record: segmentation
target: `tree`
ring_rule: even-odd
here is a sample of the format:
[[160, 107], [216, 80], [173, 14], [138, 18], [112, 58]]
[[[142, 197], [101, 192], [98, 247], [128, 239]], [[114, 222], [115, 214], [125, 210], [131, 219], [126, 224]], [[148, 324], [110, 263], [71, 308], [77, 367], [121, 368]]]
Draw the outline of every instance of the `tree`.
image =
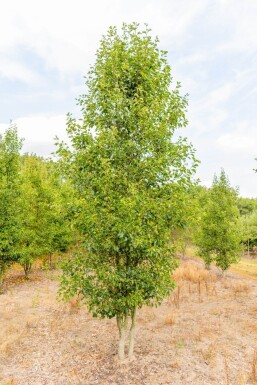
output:
[[220, 267], [223, 272], [228, 269], [232, 263], [238, 262], [240, 247], [239, 220], [239, 211], [237, 205], [237, 192], [231, 187], [228, 179], [223, 169], [219, 178], [215, 176], [213, 181], [213, 185], [209, 191], [209, 198], [204, 208], [200, 223], [200, 232], [198, 235], [197, 244], [200, 254], [204, 260], [208, 269], [212, 261], [215, 261], [217, 266]]
[[172, 138], [176, 128], [185, 126], [187, 122], [185, 116], [187, 101], [186, 97], [180, 95], [179, 84], [171, 91], [171, 70], [166, 58], [166, 52], [158, 49], [158, 39], [152, 40], [148, 28], [140, 32], [138, 24], [124, 25], [120, 37], [116, 28], [111, 27], [101, 41], [94, 66], [92, 66], [86, 79], [87, 93], [79, 98], [83, 117], [79, 123], [70, 114], [68, 120], [68, 132], [72, 145], [72, 151], [62, 143], [58, 152], [70, 173], [76, 193], [77, 206], [75, 214], [77, 223], [83, 237], [83, 251], [68, 262], [63, 271], [60, 293], [65, 299], [78, 293], [94, 316], [102, 318], [116, 318], [119, 331], [118, 357], [124, 359], [125, 337], [129, 319], [131, 319], [129, 356], [133, 355], [136, 311], [144, 305], [158, 305], [168, 295], [175, 285], [171, 280], [171, 273], [176, 265], [173, 249], [170, 245], [170, 230], [179, 225], [184, 193], [191, 183], [191, 177], [195, 170], [196, 163], [192, 147], [182, 138], [172, 142]]
[[44, 219], [45, 224], [43, 233], [44, 245], [44, 251], [49, 257], [49, 266], [51, 270], [54, 266], [53, 259], [53, 253], [59, 253], [66, 252], [69, 246], [71, 245], [74, 234], [72, 227], [71, 218], [70, 207], [72, 203], [72, 197], [73, 191], [69, 181], [63, 179], [58, 163], [51, 160], [47, 160], [46, 163], [48, 178], [45, 187], [47, 192], [48, 208], [45, 214]]
[[204, 203], [205, 189], [204, 187], [196, 184], [193, 184], [186, 192], [185, 196], [183, 200], [183, 209], [180, 216], [180, 223], [178, 227], [172, 232], [172, 238], [174, 242], [175, 251], [181, 256], [185, 257], [188, 247], [193, 246], [196, 229], [198, 228], [199, 216]]
[[19, 210], [20, 186], [19, 153], [22, 147], [22, 140], [19, 139], [16, 126], [12, 123], [2, 136], [0, 136], [0, 291], [2, 293], [5, 274], [9, 266], [18, 259], [18, 250], [17, 250], [19, 226]]
[[19, 251], [19, 262], [23, 266], [26, 279], [28, 277], [34, 261], [44, 255], [49, 255], [49, 268], [53, 267], [52, 260], [53, 253], [65, 251], [71, 242], [71, 227], [69, 221], [66, 220], [67, 212], [66, 208], [70, 189], [62, 180], [57, 164], [51, 160], [47, 160], [34, 155], [25, 154], [22, 158], [22, 203], [20, 211]]
[[242, 232], [241, 236], [242, 242], [244, 246], [248, 253], [248, 256], [250, 256], [250, 250], [254, 250], [252, 249], [257, 246], [257, 210], [254, 211], [247, 215], [243, 215], [240, 219], [241, 231]]
[[42, 256], [44, 252], [44, 234], [46, 231], [46, 220], [45, 220], [48, 209], [48, 205], [45, 185], [45, 181], [47, 177], [47, 172], [44, 161], [43, 159], [34, 155], [29, 155], [27, 154], [22, 157], [22, 203], [20, 214], [19, 248], [19, 262], [23, 267], [26, 279], [28, 278], [34, 261]]
[[250, 215], [252, 213], [256, 210], [257, 210], [257, 199], [255, 198], [251, 198], [239, 197], [238, 200], [238, 206], [240, 214], [240, 216]]

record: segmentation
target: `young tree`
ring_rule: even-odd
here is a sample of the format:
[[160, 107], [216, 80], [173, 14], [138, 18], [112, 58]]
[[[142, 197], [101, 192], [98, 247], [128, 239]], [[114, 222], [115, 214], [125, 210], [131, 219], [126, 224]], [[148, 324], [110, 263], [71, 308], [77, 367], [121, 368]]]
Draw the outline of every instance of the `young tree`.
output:
[[71, 242], [71, 230], [70, 221], [66, 220], [67, 212], [66, 205], [66, 201], [69, 197], [70, 191], [68, 183], [64, 183], [58, 170], [58, 165], [52, 161], [41, 158], [34, 155], [25, 154], [22, 158], [22, 199], [23, 203], [20, 210], [19, 252], [19, 262], [23, 266], [26, 279], [28, 277], [34, 261], [44, 255], [48, 255], [50, 268], [52, 267], [52, 256], [54, 252], [60, 252], [65, 251]]
[[51, 270], [54, 266], [53, 257], [53, 253], [59, 253], [66, 252], [72, 242], [74, 235], [72, 227], [71, 213], [70, 207], [72, 204], [72, 200], [73, 190], [71, 185], [68, 180], [63, 179], [58, 163], [51, 160], [47, 160], [46, 163], [48, 179], [45, 187], [47, 192], [48, 208], [45, 213], [44, 220], [45, 225], [42, 233], [44, 241], [44, 250], [49, 258], [49, 267]]
[[18, 137], [17, 128], [15, 125], [11, 124], [4, 134], [0, 136], [0, 291], [2, 293], [5, 274], [10, 264], [17, 260], [18, 256], [17, 243], [18, 243], [19, 221], [20, 175], [19, 170], [19, 153], [22, 147], [22, 141]]
[[200, 254], [204, 260], [207, 268], [209, 268], [212, 261], [215, 261], [217, 266], [220, 267], [223, 272], [228, 269], [231, 264], [238, 262], [240, 247], [239, 218], [239, 211], [237, 205], [237, 192], [231, 187], [228, 179], [223, 170], [222, 170], [219, 178], [215, 176], [213, 181], [213, 185], [209, 191], [209, 198], [205, 206], [200, 223], [200, 232], [198, 236], [197, 243]]
[[26, 279], [28, 278], [34, 261], [42, 256], [44, 252], [44, 235], [46, 223], [45, 218], [48, 209], [46, 192], [45, 189], [45, 181], [47, 177], [47, 172], [44, 161], [43, 159], [34, 155], [30, 155], [26, 154], [21, 158], [22, 162], [21, 171], [22, 169], [22, 199], [23, 203], [20, 210], [19, 252], [19, 262], [23, 267]]
[[252, 249], [257, 246], [257, 210], [254, 211], [250, 213], [251, 214], [241, 216], [240, 220], [241, 234], [241, 239], [244, 246], [244, 249], [246, 249], [248, 253], [248, 257], [250, 254], [250, 250], [254, 250]]
[[160, 304], [175, 286], [171, 280], [171, 273], [176, 265], [173, 250], [170, 244], [170, 233], [172, 228], [177, 227], [179, 223], [184, 192], [188, 189], [196, 164], [192, 147], [182, 138], [172, 141], [175, 129], [187, 125], [185, 114], [188, 100], [179, 93], [179, 84], [171, 91], [172, 76], [165, 52], [158, 49], [158, 39], [152, 40], [148, 28], [140, 32], [138, 24], [123, 25], [122, 34], [118, 34], [116, 28], [111, 27], [101, 41], [95, 64], [90, 70], [86, 81], [87, 93], [78, 99], [84, 116], [79, 124], [71, 115], [68, 120], [68, 133], [73, 147], [71, 151], [62, 143], [59, 149], [59, 153], [70, 172], [77, 196], [76, 220], [82, 234], [84, 251], [71, 260], [64, 268], [60, 291], [65, 299], [78, 293], [94, 316], [111, 318], [116, 317], [119, 334], [118, 356], [122, 360], [125, 356], [125, 336], [129, 319], [131, 320], [130, 335], [129, 356], [133, 355], [136, 311], [145, 304], [149, 305]]

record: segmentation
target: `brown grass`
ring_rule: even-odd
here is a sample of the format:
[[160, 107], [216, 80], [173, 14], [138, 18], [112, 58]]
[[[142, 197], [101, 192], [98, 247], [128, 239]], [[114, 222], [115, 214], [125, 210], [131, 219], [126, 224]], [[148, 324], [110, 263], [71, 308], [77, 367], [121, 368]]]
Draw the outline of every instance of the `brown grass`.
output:
[[165, 316], [164, 319], [164, 325], [169, 325], [171, 326], [175, 324], [177, 316], [177, 314], [170, 310], [169, 310]]
[[173, 303], [178, 309], [185, 296], [185, 290], [186, 286], [190, 298], [192, 293], [197, 293], [198, 303], [202, 302], [204, 294], [208, 296], [213, 296], [217, 295], [216, 286], [217, 278], [216, 274], [210, 271], [204, 269], [191, 262], [187, 262], [180, 267], [173, 273], [172, 278], [176, 283], [177, 287], [172, 294], [170, 299], [170, 303]]
[[232, 291], [235, 297], [237, 297], [239, 295], [248, 295], [251, 289], [249, 285], [247, 283], [243, 282], [237, 282], [232, 285]]
[[41, 384], [90, 385], [94, 384], [105, 385], [132, 385], [146, 383], [150, 385], [170, 384], [183, 385], [191, 383], [195, 385], [249, 385], [256, 382], [257, 364], [257, 334], [256, 307], [257, 284], [241, 280], [229, 275], [224, 279], [218, 279], [214, 272], [205, 270], [199, 263], [195, 264], [186, 262], [174, 274], [173, 278], [177, 279], [177, 287], [172, 295], [158, 308], [144, 307], [138, 311], [136, 335], [135, 358], [119, 365], [116, 356], [118, 335], [115, 320], [98, 320], [91, 317], [78, 299], [74, 298], [66, 303], [60, 303], [55, 300], [58, 283], [46, 272], [42, 280], [21, 283], [1, 297], [0, 306], [1, 327], [0, 332], [0, 385], [7, 385], [16, 385]]

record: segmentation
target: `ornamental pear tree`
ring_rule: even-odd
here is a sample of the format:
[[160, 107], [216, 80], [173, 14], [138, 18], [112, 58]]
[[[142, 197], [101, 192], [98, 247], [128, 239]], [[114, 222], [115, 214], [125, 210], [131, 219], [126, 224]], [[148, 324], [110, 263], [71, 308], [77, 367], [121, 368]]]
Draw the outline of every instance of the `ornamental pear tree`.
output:
[[3, 287], [5, 274], [9, 266], [18, 259], [18, 251], [17, 246], [18, 242], [19, 226], [20, 188], [20, 164], [19, 166], [20, 151], [22, 147], [22, 140], [18, 138], [17, 127], [13, 124], [10, 125], [3, 135], [0, 135], [0, 292], [3, 292]]
[[208, 200], [204, 207], [200, 223], [200, 231], [197, 238], [197, 245], [199, 249], [199, 252], [204, 261], [207, 268], [209, 268], [212, 261], [215, 261], [217, 266], [221, 268], [222, 272], [228, 269], [231, 264], [238, 262], [240, 250], [239, 212], [237, 204], [237, 191], [231, 187], [228, 178], [223, 169], [219, 177], [214, 176], [212, 187], [210, 188]]
[[125, 337], [130, 321], [128, 357], [133, 355], [136, 313], [143, 305], [159, 305], [175, 286], [171, 279], [171, 273], [176, 264], [170, 238], [171, 230], [179, 226], [185, 193], [190, 185], [197, 164], [192, 146], [183, 138], [173, 139], [174, 130], [186, 126], [187, 99], [179, 93], [180, 83], [172, 87], [171, 69], [167, 60], [167, 52], [158, 49], [158, 39], [151, 39], [149, 27], [141, 30], [137, 23], [124, 24], [120, 35], [115, 27], [111, 27], [101, 41], [95, 61], [86, 78], [86, 93], [77, 99], [83, 116], [79, 121], [68, 115], [67, 130], [72, 145], [71, 149], [64, 143], [60, 143], [58, 153], [75, 189], [74, 217], [82, 236], [82, 249], [64, 266], [61, 280], [60, 293], [65, 299], [78, 294], [95, 318], [116, 317], [119, 334], [118, 356], [121, 360], [125, 358]]

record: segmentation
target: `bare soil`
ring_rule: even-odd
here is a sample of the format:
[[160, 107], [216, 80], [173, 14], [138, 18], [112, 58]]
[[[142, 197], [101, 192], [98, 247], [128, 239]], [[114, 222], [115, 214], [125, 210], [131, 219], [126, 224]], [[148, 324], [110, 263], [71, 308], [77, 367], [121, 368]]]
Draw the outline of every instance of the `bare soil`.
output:
[[57, 302], [56, 297], [58, 286], [57, 273], [34, 272], [30, 281], [26, 282], [17, 275], [10, 278], [6, 294], [0, 296], [0, 385], [168, 385], [184, 385], [189, 384], [200, 385], [244, 385], [257, 383], [257, 282], [242, 278], [230, 273], [225, 277], [220, 277], [216, 271], [208, 272], [199, 264], [187, 261], [174, 274], [179, 286], [171, 296], [158, 308], [143, 308], [138, 312], [135, 353], [135, 358], [119, 363], [116, 356], [118, 335], [115, 320], [96, 320], [74, 300], [67, 303]]

